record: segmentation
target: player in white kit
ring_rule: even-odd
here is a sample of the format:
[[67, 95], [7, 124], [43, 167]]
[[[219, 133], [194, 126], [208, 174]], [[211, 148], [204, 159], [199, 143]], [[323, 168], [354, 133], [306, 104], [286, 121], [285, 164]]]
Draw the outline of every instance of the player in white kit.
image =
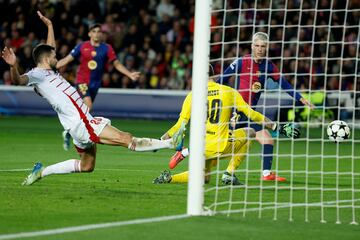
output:
[[172, 139], [166, 140], [161, 140], [146, 138], [138, 138], [129, 133], [121, 131], [110, 125], [110, 120], [105, 118], [94, 118], [89, 113], [89, 109], [84, 103], [82, 99], [75, 89], [58, 73], [54, 71], [57, 62], [55, 50], [55, 41], [51, 21], [38, 12], [39, 17], [48, 27], [48, 33], [47, 44], [41, 44], [35, 47], [33, 51], [33, 56], [36, 67], [24, 75], [19, 75], [16, 56], [11, 48], [5, 48], [2, 52], [2, 57], [10, 66], [12, 81], [16, 84], [33, 86], [36, 93], [45, 99], [53, 108], [57, 112], [60, 122], [64, 128], [70, 132], [75, 146], [80, 155], [80, 159], [71, 159], [45, 167], [40, 163], [36, 163], [31, 173], [27, 177], [22, 185], [29, 185], [46, 176], [53, 174], [62, 174], [80, 172], [91, 172], [95, 169], [96, 151], [96, 143], [127, 147], [134, 151], [149, 151], [167, 148], [180, 150], [182, 148], [183, 134], [184, 129], [181, 129]]

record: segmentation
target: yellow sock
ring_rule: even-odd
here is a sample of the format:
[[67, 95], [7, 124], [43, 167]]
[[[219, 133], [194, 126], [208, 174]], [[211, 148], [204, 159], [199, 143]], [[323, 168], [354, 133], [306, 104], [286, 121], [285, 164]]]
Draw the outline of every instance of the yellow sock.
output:
[[171, 182], [169, 183], [187, 183], [188, 181], [188, 171], [183, 172], [178, 174], [173, 175], [172, 178]]
[[251, 141], [246, 141], [246, 143], [241, 146], [239, 150], [239, 151], [234, 152], [235, 156], [232, 157], [229, 163], [226, 171], [229, 173], [233, 173], [241, 164], [242, 162], [245, 158], [247, 152], [248, 152], [250, 144], [251, 146]]

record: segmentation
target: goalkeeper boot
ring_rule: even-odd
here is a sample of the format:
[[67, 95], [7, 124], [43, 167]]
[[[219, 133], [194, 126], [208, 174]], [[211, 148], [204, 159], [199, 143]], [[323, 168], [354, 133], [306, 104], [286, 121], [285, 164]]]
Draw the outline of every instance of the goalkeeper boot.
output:
[[180, 163], [184, 158], [185, 160], [185, 156], [183, 156], [182, 151], [177, 151], [171, 158], [169, 164], [169, 168], [172, 169], [176, 167], [178, 163]]
[[225, 172], [222, 176], [221, 180], [224, 185], [243, 185], [236, 176], [235, 174], [232, 174], [228, 172]]
[[68, 131], [64, 130], [62, 134], [63, 140], [63, 147], [65, 151], [68, 151], [70, 147], [70, 144], [71, 136]]
[[170, 183], [170, 182], [172, 179], [170, 171], [169, 171], [166, 170], [162, 172], [159, 176], [160, 177], [155, 178], [153, 181], [154, 184], [159, 184]]
[[265, 181], [272, 181], [285, 182], [286, 180], [287, 179], [276, 175], [275, 173], [271, 172], [269, 175], [265, 176], [262, 177], [262, 180]]
[[187, 123], [183, 122], [180, 127], [179, 129], [172, 137], [174, 148], [177, 151], [181, 151], [183, 147], [183, 143], [185, 135], [186, 125], [186, 124]]
[[37, 181], [41, 179], [41, 172], [42, 172], [44, 168], [41, 163], [40, 164], [39, 162], [35, 164], [32, 171], [25, 179], [22, 184], [23, 185], [30, 185]]

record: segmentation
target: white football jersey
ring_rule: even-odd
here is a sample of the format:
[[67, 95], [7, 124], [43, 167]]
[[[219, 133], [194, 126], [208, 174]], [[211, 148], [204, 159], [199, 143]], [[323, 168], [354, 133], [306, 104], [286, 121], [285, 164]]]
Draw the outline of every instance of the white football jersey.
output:
[[47, 101], [57, 113], [60, 121], [65, 130], [69, 131], [73, 138], [78, 141], [84, 143], [99, 142], [98, 136], [107, 123], [103, 124], [102, 125], [101, 120], [92, 117], [89, 113], [89, 109], [83, 101], [77, 90], [73, 87], [59, 74], [49, 69], [35, 68], [25, 74], [29, 79], [28, 85], [33, 86], [36, 93], [47, 100]]

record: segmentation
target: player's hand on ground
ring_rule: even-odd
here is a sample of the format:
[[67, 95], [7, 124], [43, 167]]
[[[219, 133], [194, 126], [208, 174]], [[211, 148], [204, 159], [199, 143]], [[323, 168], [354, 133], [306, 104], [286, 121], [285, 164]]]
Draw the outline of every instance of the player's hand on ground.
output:
[[16, 63], [16, 56], [12, 48], [9, 48], [5, 47], [2, 52], [2, 57], [6, 63], [12, 66], [14, 66]]
[[129, 78], [134, 81], [138, 80], [140, 76], [140, 72], [131, 72]]
[[40, 18], [45, 24], [47, 26], [51, 26], [52, 24], [51, 20], [46, 17], [43, 15], [42, 14], [40, 11], [37, 11], [37, 13]]
[[300, 102], [304, 105], [310, 107], [312, 109], [316, 108], [315, 107], [315, 105], [314, 105], [307, 100], [308, 99], [302, 98], [301, 97]]
[[299, 127], [295, 124], [291, 123], [286, 123], [288, 124], [280, 125], [279, 128], [279, 133], [280, 133], [290, 138], [294, 138], [295, 139], [300, 137], [300, 131]]

